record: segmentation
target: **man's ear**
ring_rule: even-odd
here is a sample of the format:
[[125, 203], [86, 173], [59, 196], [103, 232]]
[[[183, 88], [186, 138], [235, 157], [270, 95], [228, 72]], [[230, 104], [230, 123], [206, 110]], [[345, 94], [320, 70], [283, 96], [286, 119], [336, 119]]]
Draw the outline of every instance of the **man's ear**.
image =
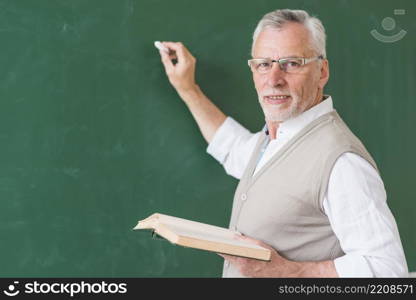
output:
[[329, 69], [329, 62], [327, 59], [323, 59], [321, 62], [320, 73], [321, 75], [319, 81], [319, 86], [323, 91], [324, 86], [325, 86], [329, 79], [330, 74]]

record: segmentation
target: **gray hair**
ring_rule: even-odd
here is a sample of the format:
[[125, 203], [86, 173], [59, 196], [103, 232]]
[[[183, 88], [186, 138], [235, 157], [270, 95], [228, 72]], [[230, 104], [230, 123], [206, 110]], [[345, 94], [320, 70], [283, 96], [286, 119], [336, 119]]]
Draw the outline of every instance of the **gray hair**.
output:
[[253, 55], [254, 45], [256, 40], [258, 36], [264, 29], [269, 28], [280, 29], [286, 24], [290, 22], [294, 22], [299, 23], [305, 26], [308, 30], [310, 34], [311, 40], [311, 46], [312, 50], [316, 51], [317, 55], [321, 55], [326, 59], [326, 35], [324, 27], [322, 23], [318, 18], [310, 16], [307, 12], [303, 10], [298, 10], [282, 9], [280, 10], [276, 10], [266, 14], [259, 22], [254, 32], [251, 52]]

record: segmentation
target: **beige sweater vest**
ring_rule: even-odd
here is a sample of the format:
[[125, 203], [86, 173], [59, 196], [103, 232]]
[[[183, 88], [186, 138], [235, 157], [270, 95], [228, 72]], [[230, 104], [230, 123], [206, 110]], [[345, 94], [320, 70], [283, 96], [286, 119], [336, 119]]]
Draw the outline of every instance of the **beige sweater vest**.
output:
[[[340, 246], [339, 241], [331, 228], [329, 220], [323, 209], [323, 199], [326, 193], [329, 178], [334, 164], [338, 157], [346, 152], [351, 152], [361, 156], [377, 169], [376, 164], [361, 142], [349, 129], [335, 110], [323, 115], [309, 124], [299, 132], [289, 141], [253, 176], [262, 145], [268, 137], [263, 133], [260, 138], [235, 193], [230, 224], [230, 228], [238, 231], [248, 236], [261, 240], [270, 245], [282, 256], [292, 261], [321, 261], [336, 258], [344, 254]], [[240, 277], [242, 276], [230, 263], [224, 262], [223, 277]]]

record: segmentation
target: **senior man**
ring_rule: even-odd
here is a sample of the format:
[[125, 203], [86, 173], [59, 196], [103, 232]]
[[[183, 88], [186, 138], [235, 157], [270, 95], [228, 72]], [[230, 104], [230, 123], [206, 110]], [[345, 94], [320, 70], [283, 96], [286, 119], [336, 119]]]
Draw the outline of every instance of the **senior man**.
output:
[[304, 11], [284, 9], [268, 13], [260, 20], [253, 35], [252, 56], [248, 63], [251, 70], [259, 101], [265, 116], [265, 127], [260, 132], [252, 134], [231, 118], [224, 115], [203, 93], [195, 82], [195, 59], [182, 43], [163, 42], [170, 52], [159, 51], [169, 80], [190, 110], [209, 145], [207, 151], [223, 165], [227, 173], [240, 179], [234, 198], [230, 227], [243, 234], [239, 238], [249, 240], [272, 250], [271, 261], [266, 262], [253, 259], [224, 255], [223, 277], [405, 277], [408, 273], [407, 266], [396, 223], [386, 202], [386, 193], [375, 162], [360, 141], [350, 130], [333, 108], [331, 96], [324, 94], [323, 90], [329, 78], [329, 67], [325, 49], [326, 37], [324, 28], [321, 22]]

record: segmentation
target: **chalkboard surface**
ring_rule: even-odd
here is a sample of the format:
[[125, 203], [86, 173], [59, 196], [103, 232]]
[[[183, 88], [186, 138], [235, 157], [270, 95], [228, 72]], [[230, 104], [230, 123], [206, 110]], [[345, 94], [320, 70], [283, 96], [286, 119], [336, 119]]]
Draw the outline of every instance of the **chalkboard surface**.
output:
[[[333, 96], [335, 107], [352, 129], [364, 142], [378, 164], [388, 193], [388, 203], [397, 221], [410, 270], [416, 270], [415, 202], [414, 171], [416, 166], [415, 117], [416, 106], [415, 19], [416, 3], [412, 1], [310, 0], [254, 1], [186, 0], [0, 0], [0, 104], [0, 276], [95, 277], [216, 277], [221, 275], [222, 259], [215, 254], [174, 246], [165, 241], [155, 240], [148, 234], [131, 231], [138, 220], [158, 212], [221, 226], [228, 224], [233, 194], [237, 181], [225, 174], [221, 166], [206, 153], [206, 145], [189, 113], [166, 78], [158, 53], [153, 44], [154, 40], [182, 41], [197, 58], [197, 81], [209, 97], [224, 111], [253, 131], [259, 130], [264, 124], [246, 61], [249, 57], [251, 35], [256, 23], [265, 13], [278, 8], [300, 8], [320, 17], [327, 29], [331, 78], [326, 92]], [[406, 30], [401, 40], [389, 43], [378, 40], [371, 33], [372, 29], [388, 37]]]

